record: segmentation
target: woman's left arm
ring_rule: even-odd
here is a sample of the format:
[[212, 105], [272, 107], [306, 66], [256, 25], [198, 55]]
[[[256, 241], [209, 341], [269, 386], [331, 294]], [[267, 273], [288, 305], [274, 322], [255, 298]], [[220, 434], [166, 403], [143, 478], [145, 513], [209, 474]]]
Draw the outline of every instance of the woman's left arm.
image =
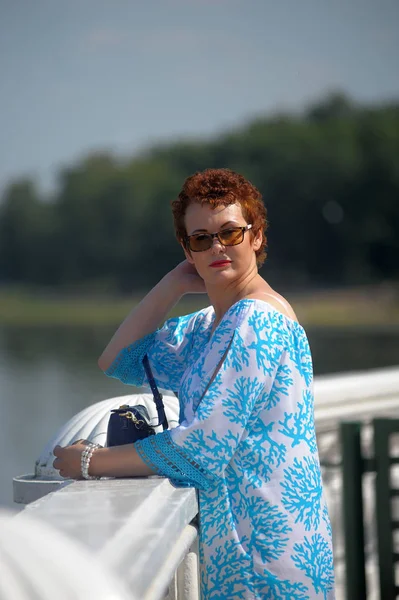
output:
[[[94, 451], [90, 461], [89, 470], [89, 475], [99, 477], [118, 477], [147, 476], [156, 474], [139, 456], [133, 444], [122, 445], [108, 448], [100, 448]], [[86, 446], [84, 442], [79, 442], [66, 447], [56, 446], [54, 449], [54, 454], [56, 458], [53, 463], [54, 468], [60, 471], [61, 476], [65, 478], [78, 479], [82, 479], [81, 466], [81, 456]]]

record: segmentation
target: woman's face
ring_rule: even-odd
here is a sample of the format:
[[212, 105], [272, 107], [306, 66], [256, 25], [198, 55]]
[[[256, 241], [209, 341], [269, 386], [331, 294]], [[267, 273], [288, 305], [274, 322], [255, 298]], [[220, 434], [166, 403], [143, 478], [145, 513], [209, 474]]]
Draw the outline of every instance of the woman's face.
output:
[[[255, 251], [260, 248], [262, 241], [262, 234], [260, 230], [255, 236], [251, 231], [246, 231], [242, 243], [234, 246], [224, 246], [214, 237], [212, 247], [202, 252], [193, 252], [189, 253], [185, 249], [185, 254], [188, 261], [195, 266], [199, 274], [205, 282], [214, 283], [231, 281], [243, 275], [256, 266], [256, 258]], [[187, 208], [185, 219], [186, 230], [188, 236], [194, 233], [214, 233], [234, 227], [242, 227], [248, 224], [243, 216], [240, 203], [213, 208], [206, 204], [191, 203]]]

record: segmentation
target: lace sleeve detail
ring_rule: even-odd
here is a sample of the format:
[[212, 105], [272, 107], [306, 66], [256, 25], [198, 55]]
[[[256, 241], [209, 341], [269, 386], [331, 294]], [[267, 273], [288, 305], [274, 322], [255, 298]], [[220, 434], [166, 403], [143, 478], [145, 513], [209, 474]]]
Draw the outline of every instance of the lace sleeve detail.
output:
[[212, 483], [217, 481], [216, 476], [203, 467], [186, 451], [181, 447], [175, 444], [172, 439], [169, 430], [156, 435], [148, 437], [135, 443], [135, 448], [143, 461], [151, 468], [159, 474], [168, 477], [173, 485], [177, 487], [194, 487], [203, 490], [207, 489]]
[[142, 358], [146, 352], [148, 355], [155, 381], [159, 387], [178, 392], [183, 375], [189, 363], [196, 333], [205, 317], [209, 314], [209, 309], [204, 309], [191, 314], [167, 319], [160, 328], [123, 349], [116, 358], [112, 365], [105, 371], [106, 375], [118, 379], [124, 383], [137, 386], [141, 386], [145, 380], [145, 375], [142, 366]]
[[123, 349], [118, 355], [112, 364], [105, 372], [107, 376], [119, 379], [122, 383], [138, 386], [143, 385], [145, 375], [142, 363], [142, 359], [152, 346], [155, 339], [156, 331], [144, 337]]

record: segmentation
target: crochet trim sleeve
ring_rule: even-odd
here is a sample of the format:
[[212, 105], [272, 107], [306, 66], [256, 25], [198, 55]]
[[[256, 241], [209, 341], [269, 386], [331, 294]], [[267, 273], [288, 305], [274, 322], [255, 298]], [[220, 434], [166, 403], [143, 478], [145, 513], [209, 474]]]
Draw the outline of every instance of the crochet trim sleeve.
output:
[[164, 432], [135, 442], [135, 448], [143, 461], [151, 468], [159, 474], [168, 477], [173, 485], [177, 487], [194, 487], [203, 490], [207, 489], [212, 483], [217, 481], [217, 477], [199, 464], [186, 450], [179, 446], [173, 441], [169, 431]]
[[144, 356], [151, 348], [155, 340], [156, 332], [153, 332], [121, 350], [117, 357], [111, 365], [104, 373], [108, 376], [117, 379], [126, 384], [138, 386], [142, 386], [144, 381], [145, 375], [142, 360]]

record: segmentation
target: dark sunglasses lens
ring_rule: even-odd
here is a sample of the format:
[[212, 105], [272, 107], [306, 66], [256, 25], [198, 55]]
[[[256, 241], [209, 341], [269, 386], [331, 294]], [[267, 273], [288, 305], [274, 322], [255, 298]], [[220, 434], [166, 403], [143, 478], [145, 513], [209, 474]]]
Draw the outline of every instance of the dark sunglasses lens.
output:
[[243, 232], [241, 228], [234, 228], [236, 229], [231, 229], [223, 231], [219, 233], [219, 237], [223, 245], [231, 246], [236, 245], [242, 242], [243, 238]]
[[[240, 244], [243, 240], [244, 234], [242, 228], [232, 228], [230, 229], [221, 231], [218, 235], [219, 240], [223, 245], [228, 246], [232, 246]], [[213, 240], [213, 236], [206, 234], [200, 234], [198, 235], [194, 235], [189, 237], [189, 247], [191, 251], [198, 252], [207, 250], [212, 247]]]
[[202, 235], [192, 236], [189, 239], [189, 246], [191, 250], [195, 252], [202, 251], [209, 249], [212, 245], [212, 236], [205, 234], [200, 234]]

